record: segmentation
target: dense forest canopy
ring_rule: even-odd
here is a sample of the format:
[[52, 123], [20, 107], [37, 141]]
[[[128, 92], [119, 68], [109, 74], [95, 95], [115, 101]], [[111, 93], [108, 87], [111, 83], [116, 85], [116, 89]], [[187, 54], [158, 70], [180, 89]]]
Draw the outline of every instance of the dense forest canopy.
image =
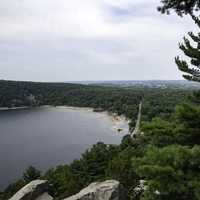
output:
[[190, 89], [185, 90], [178, 88], [165, 89], [161, 88], [153, 88], [138, 86], [123, 88], [111, 86], [107, 87], [92, 85], [86, 85], [63, 83], [46, 83], [11, 81], [0, 81], [0, 107], [8, 107], [31, 106], [51, 105], [56, 106], [62, 105], [82, 107], [91, 107], [97, 110], [104, 110], [126, 116], [130, 121], [130, 129], [134, 128], [137, 117], [139, 104], [142, 100], [143, 104], [142, 115], [143, 120], [148, 121], [155, 117], [168, 118], [174, 109], [175, 105], [185, 100], [187, 96], [192, 93]]

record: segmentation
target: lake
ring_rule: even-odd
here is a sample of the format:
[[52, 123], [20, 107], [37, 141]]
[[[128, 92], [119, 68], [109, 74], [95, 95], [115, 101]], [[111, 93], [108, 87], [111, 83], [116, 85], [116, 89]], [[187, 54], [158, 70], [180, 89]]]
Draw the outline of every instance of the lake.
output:
[[[112, 117], [104, 113], [97, 113], [84, 109], [73, 109], [62, 107], [43, 107], [39, 108], [27, 109], [21, 110], [1, 111], [0, 116], [0, 190], [10, 183], [21, 177], [24, 170], [31, 165], [41, 170], [45, 170], [56, 165], [69, 163], [73, 160], [80, 157], [83, 152], [92, 145], [100, 141], [109, 144], [118, 144], [123, 136], [128, 133], [128, 123], [123, 121], [114, 123]], [[123, 128], [123, 132], [119, 133], [116, 127]]]

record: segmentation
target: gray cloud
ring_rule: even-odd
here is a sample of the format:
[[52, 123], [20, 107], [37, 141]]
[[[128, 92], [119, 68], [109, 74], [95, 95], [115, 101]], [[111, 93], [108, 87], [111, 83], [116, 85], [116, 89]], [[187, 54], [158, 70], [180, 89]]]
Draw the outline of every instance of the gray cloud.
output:
[[83, 1], [79, 0], [68, 1], [64, 0], [54, 1], [56, 0], [1, 0], [0, 5], [0, 78], [5, 79], [45, 81], [97, 80], [120, 79], [180, 79], [181, 75], [176, 68], [173, 57], [180, 53], [177, 45], [187, 31], [195, 30], [195, 26], [189, 18], [179, 18], [174, 15], [168, 16], [161, 15], [155, 10], [160, 1], [154, 0], [87, 0]]

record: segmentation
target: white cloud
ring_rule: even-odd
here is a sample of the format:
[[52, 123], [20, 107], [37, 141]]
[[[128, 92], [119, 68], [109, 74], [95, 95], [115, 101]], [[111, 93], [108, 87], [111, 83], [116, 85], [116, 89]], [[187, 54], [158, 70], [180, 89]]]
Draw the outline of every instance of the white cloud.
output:
[[[172, 57], [176, 55], [178, 49], [177, 44], [185, 32], [194, 29], [193, 23], [187, 18], [183, 19], [173, 16], [167, 16], [161, 15], [156, 11], [156, 7], [160, 3], [156, 0], [83, 0], [56, 0], [1, 0], [0, 5], [0, 70], [1, 78], [22, 79], [57, 81], [92, 79], [160, 79], [164, 78], [173, 79], [180, 78], [180, 74], [175, 67]], [[37, 76], [40, 69], [40, 77]], [[83, 73], [77, 73], [77, 71], [83, 71]]]

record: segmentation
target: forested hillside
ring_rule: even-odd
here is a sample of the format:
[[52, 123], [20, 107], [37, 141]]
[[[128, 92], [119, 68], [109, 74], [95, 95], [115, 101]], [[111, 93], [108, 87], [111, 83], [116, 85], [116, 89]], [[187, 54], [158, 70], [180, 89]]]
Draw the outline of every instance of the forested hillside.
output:
[[[188, 103], [184, 103], [176, 107], [176, 110], [165, 120], [157, 117], [148, 122], [142, 122], [141, 127], [143, 134], [138, 134], [131, 138], [130, 134], [123, 138], [120, 145], [108, 145], [101, 143], [96, 144], [90, 149], [85, 152], [79, 160], [74, 160], [71, 164], [67, 165], [58, 166], [47, 171], [43, 174], [33, 167], [28, 168], [20, 179], [6, 188], [0, 195], [0, 199], [5, 200], [29, 182], [37, 178], [48, 179], [50, 186], [50, 194], [56, 199], [62, 199], [76, 193], [83, 188], [92, 182], [110, 179], [115, 179], [120, 181], [126, 189], [127, 195], [127, 199], [134, 200], [161, 200], [165, 199], [184, 200], [186, 199], [199, 200], [199, 171], [200, 159], [199, 161], [200, 150], [199, 146], [200, 142], [199, 138], [200, 130], [200, 112], [199, 99], [200, 93], [196, 92], [188, 101]], [[145, 180], [146, 189], [137, 191], [133, 189], [139, 185], [140, 180]]]
[[143, 120], [148, 121], [156, 116], [167, 119], [173, 111], [176, 104], [184, 101], [191, 92], [190, 90], [174, 89], [166, 89], [142, 87], [135, 87], [125, 88], [82, 85], [78, 84], [58, 83], [43, 83], [31, 82], [9, 81], [0, 81], [0, 107], [7, 107], [30, 106], [53, 105], [53, 106], [64, 105], [82, 107], [91, 107], [97, 110], [104, 110], [116, 113], [119, 115], [125, 115], [130, 121], [130, 129], [134, 128], [140, 101], [143, 101], [142, 116]]

